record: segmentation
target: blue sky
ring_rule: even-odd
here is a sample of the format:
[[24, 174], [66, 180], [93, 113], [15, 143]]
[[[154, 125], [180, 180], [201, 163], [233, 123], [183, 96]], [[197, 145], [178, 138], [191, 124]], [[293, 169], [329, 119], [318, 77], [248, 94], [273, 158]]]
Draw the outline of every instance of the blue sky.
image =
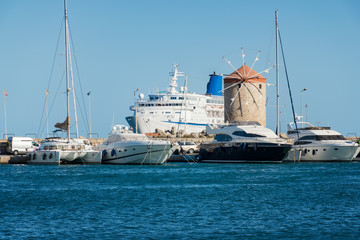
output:
[[[78, 69], [74, 76], [80, 76], [83, 99], [79, 96], [80, 101], [84, 103], [83, 111], [88, 111], [87, 90], [91, 91], [92, 132], [104, 138], [110, 133], [112, 122], [126, 124], [125, 117], [132, 114], [128, 107], [134, 103], [133, 91], [137, 88], [146, 95], [158, 89], [163, 90], [168, 87], [169, 74], [174, 63], [180, 64], [180, 70], [188, 74], [190, 92], [205, 93], [209, 73], [231, 73], [233, 69], [222, 59], [223, 55], [239, 68], [242, 64], [241, 47], [245, 50], [247, 64], [251, 63], [260, 49], [260, 59], [253, 69], [258, 72], [275, 64], [274, 10], [279, 9], [279, 22], [295, 104], [296, 112], [300, 114], [300, 90], [307, 88], [303, 95], [303, 105], [307, 104], [308, 108], [303, 110], [305, 119], [315, 124], [328, 125], [346, 135], [352, 133], [360, 134], [358, 102], [360, 85], [359, 73], [360, 39], [360, 2], [343, 0], [335, 1], [213, 1], [209, 0], [159, 1], [122, 1], [118, 0], [90, 1], [68, 0], [68, 14]], [[49, 106], [56, 94], [57, 96], [49, 115], [49, 129], [54, 130], [53, 124], [65, 120], [64, 84], [57, 90], [62, 78], [64, 44], [62, 38], [55, 53], [63, 18], [63, 2], [59, 0], [40, 0], [36, 1], [18, 0], [1, 0], [0, 5], [0, 74], [1, 92], [6, 91], [7, 125], [8, 133], [20, 136], [33, 133], [45, 136], [46, 130], [43, 113], [46, 89], [48, 85], [54, 58], [56, 59], [49, 91]], [[286, 132], [286, 124], [292, 120], [289, 98], [282, 66], [280, 66], [281, 122], [281, 131]], [[267, 114], [267, 127], [275, 130], [275, 87], [269, 86], [267, 90], [268, 103]], [[2, 93], [0, 117], [0, 137], [5, 133], [4, 98]], [[87, 117], [85, 112], [83, 117], [79, 114], [80, 134], [87, 137]], [[270, 83], [275, 83], [275, 71], [271, 70], [269, 74], [264, 75]], [[76, 90], [80, 91], [79, 85], [76, 79]]]

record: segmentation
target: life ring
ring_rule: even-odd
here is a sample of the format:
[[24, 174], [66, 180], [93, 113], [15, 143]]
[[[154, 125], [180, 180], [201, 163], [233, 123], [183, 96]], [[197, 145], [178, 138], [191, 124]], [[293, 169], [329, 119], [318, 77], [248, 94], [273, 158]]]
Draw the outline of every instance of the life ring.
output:
[[111, 154], [112, 158], [116, 153], [115, 149], [112, 149]]
[[43, 160], [47, 159], [46, 158], [46, 153], [44, 153], [43, 156]]

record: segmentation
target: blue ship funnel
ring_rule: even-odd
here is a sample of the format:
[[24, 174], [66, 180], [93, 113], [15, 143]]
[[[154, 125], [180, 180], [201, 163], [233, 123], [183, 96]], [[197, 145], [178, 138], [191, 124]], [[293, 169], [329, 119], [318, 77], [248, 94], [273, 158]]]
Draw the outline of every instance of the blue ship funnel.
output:
[[223, 79], [221, 75], [217, 75], [214, 71], [214, 74], [209, 75], [210, 77], [210, 79], [207, 85], [207, 90], [206, 94], [216, 95], [218, 96], [222, 96], [222, 83]]

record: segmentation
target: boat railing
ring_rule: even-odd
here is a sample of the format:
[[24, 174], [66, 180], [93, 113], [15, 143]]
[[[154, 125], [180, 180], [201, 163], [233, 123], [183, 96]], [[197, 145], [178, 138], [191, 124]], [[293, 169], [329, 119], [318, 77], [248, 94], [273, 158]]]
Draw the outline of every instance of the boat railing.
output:
[[330, 127], [326, 127], [314, 126], [311, 124], [307, 122], [297, 122], [297, 126], [297, 130], [296, 129], [295, 124], [296, 123], [292, 122], [288, 124], [288, 134], [294, 134], [298, 132], [298, 130], [328, 130], [332, 129]]

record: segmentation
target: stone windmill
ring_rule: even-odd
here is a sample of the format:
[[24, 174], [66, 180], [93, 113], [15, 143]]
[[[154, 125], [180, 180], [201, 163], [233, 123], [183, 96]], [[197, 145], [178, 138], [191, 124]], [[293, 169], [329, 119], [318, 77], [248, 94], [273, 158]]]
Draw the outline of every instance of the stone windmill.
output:
[[258, 61], [260, 50], [251, 67], [247, 66], [244, 60], [245, 55], [242, 52], [243, 60], [243, 66], [238, 69], [235, 68], [228, 60], [224, 59], [235, 71], [226, 77], [224, 79], [224, 89], [225, 111], [225, 122], [248, 121], [258, 121], [262, 126], [266, 127], [266, 78], [260, 74], [267, 71], [267, 74], [272, 67], [263, 71], [258, 73], [252, 69], [256, 61]]

